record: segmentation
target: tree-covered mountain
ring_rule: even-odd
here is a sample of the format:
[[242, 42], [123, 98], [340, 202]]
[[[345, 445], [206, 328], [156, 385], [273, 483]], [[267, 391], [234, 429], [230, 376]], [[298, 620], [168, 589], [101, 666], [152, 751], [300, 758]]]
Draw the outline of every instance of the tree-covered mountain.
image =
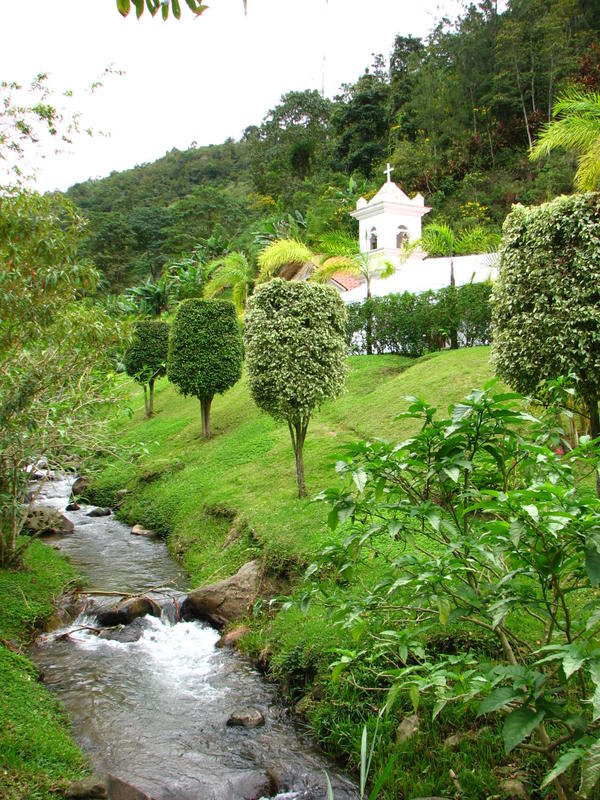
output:
[[152, 276], [155, 280], [166, 265], [184, 256], [214, 257], [235, 248], [254, 254], [270, 235], [294, 233], [314, 245], [327, 230], [353, 227], [348, 214], [360, 193], [374, 192], [382, 182], [384, 162], [391, 161], [395, 180], [409, 194], [421, 191], [433, 209], [430, 219], [442, 220], [458, 228], [476, 223], [498, 230], [513, 202], [536, 203], [573, 189], [574, 159], [569, 153], [555, 152], [547, 159], [532, 164], [527, 154], [542, 125], [551, 120], [554, 101], [573, 84], [593, 89], [600, 87], [600, 6], [591, 0], [511, 0], [500, 14], [495, 0], [482, 0], [467, 7], [457, 19], [442, 18], [426, 40], [398, 34], [388, 57], [376, 54], [372, 65], [353, 83], [344, 84], [333, 101], [312, 90], [287, 92], [259, 124], [248, 125], [240, 141], [170, 152], [156, 162], [74, 186], [66, 193], [90, 218], [86, 252], [103, 272], [112, 288], [118, 289]]

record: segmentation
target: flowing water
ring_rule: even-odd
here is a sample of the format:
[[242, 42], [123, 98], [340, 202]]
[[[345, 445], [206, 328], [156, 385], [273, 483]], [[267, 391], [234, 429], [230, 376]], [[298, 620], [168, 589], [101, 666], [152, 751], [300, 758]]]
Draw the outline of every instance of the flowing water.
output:
[[[162, 541], [130, 534], [130, 529], [111, 516], [96, 518], [86, 516], [90, 508], [83, 506], [80, 511], [62, 512], [75, 523], [75, 531], [52, 541], [88, 579], [92, 595], [74, 621], [39, 638], [31, 654], [43, 673], [45, 682], [62, 700], [71, 718], [74, 736], [98, 773], [110, 773], [138, 787], [156, 800], [255, 800], [261, 796], [303, 800], [325, 800], [327, 770], [338, 800], [354, 800], [358, 795], [352, 783], [337, 772], [294, 727], [274, 690], [235, 652], [214, 649], [220, 634], [201, 622], [174, 622], [176, 602], [186, 592], [186, 575], [170, 557]], [[129, 593], [160, 589], [150, 594], [164, 608], [161, 618], [146, 616], [123, 629], [122, 640], [99, 637], [93, 629], [100, 627], [91, 609], [119, 598], [93, 594], [93, 589]], [[63, 510], [69, 499], [71, 480], [59, 479], [45, 483], [37, 503]], [[226, 727], [231, 712], [247, 706], [260, 710], [266, 719], [265, 725], [254, 729]]]

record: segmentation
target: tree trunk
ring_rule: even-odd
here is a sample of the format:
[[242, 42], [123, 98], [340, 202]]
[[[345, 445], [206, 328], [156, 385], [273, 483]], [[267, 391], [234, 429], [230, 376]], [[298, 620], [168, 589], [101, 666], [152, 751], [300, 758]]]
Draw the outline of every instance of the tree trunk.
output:
[[451, 254], [450, 261], [450, 293], [451, 301], [450, 312], [451, 316], [450, 323], [450, 345], [453, 350], [458, 349], [458, 332], [455, 325], [456, 313], [456, 296], [455, 291], [456, 287], [453, 258]]
[[[590, 417], [590, 431], [592, 439], [596, 439], [600, 434], [600, 418], [598, 408], [598, 396], [595, 394], [586, 400], [586, 405], [587, 405]], [[600, 497], [600, 476], [596, 470], [596, 488], [598, 497]]]
[[149, 382], [149, 401], [147, 411], [147, 417], [149, 418], [153, 416], [154, 392], [154, 378], [151, 378]]
[[211, 437], [210, 424], [210, 411], [213, 397], [212, 396], [208, 398], [201, 398], [202, 433], [203, 437], [207, 439]]
[[305, 481], [303, 457], [303, 448], [309, 421], [308, 417], [307, 419], [300, 419], [293, 422], [288, 421], [288, 424], [295, 456], [296, 476], [298, 491], [298, 497], [303, 498], [307, 495]]
[[371, 304], [371, 299], [370, 282], [367, 277], [367, 293], [365, 305], [366, 307], [366, 351], [367, 355], [372, 355], [373, 320]]
[[147, 386], [145, 383], [143, 387], [144, 391], [145, 413], [145, 414], [148, 419], [149, 415], [149, 406], [148, 395]]

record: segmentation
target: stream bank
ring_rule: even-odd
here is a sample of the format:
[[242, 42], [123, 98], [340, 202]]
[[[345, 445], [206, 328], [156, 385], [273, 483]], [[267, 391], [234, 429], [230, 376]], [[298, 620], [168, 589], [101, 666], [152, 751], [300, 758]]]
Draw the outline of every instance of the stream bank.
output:
[[[113, 516], [94, 517], [86, 506], [66, 513], [75, 526], [74, 533], [59, 537], [55, 543], [89, 579], [88, 600], [73, 621], [39, 638], [32, 654], [37, 665], [43, 670], [45, 683], [60, 697], [71, 717], [75, 739], [88, 755], [95, 772], [114, 775], [156, 800], [252, 800], [271, 797], [302, 800], [321, 800], [326, 794], [324, 770], [330, 775], [338, 800], [356, 798], [356, 789], [297, 732], [274, 691], [246, 661], [228, 649], [215, 649], [220, 633], [198, 621], [175, 622], [177, 608], [186, 589], [186, 578], [180, 567], [168, 556], [164, 542], [150, 537], [136, 536]], [[97, 635], [99, 610], [116, 599], [108, 592], [121, 595], [145, 592], [162, 610], [159, 616], [148, 614], [115, 634]], [[42, 503], [64, 510], [70, 494], [71, 482], [58, 480], [47, 485]], [[265, 722], [252, 728], [230, 722], [234, 716], [249, 709], [261, 714]]]

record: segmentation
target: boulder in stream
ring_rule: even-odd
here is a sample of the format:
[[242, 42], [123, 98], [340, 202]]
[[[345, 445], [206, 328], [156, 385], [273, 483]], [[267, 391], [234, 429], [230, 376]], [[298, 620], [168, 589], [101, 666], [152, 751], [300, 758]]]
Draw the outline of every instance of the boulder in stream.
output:
[[111, 509], [107, 507], [94, 507], [88, 512], [86, 516], [91, 517], [103, 517], [110, 516], [112, 513]]
[[72, 485], [71, 489], [71, 493], [73, 497], [78, 497], [84, 495], [89, 488], [90, 482], [89, 478], [82, 476], [78, 476]]
[[227, 633], [223, 634], [216, 644], [216, 648], [224, 648], [235, 647], [238, 641], [245, 635], [250, 632], [250, 628], [248, 626], [242, 625], [228, 631]]
[[229, 622], [240, 619], [248, 615], [258, 595], [260, 583], [260, 563], [257, 559], [243, 565], [236, 574], [224, 580], [195, 589], [187, 596], [181, 607], [181, 618], [185, 620], [199, 619], [206, 621], [219, 628], [223, 627]]
[[74, 529], [74, 524], [54, 508], [38, 506], [28, 512], [24, 527], [26, 532], [43, 536], [47, 535], [66, 534], [72, 533]]
[[144, 527], [139, 524], [134, 524], [130, 532], [134, 535], [141, 536], [152, 537], [156, 535], [154, 530], [144, 528]]
[[107, 782], [109, 800], [153, 800], [152, 797], [136, 787], [119, 778], [109, 774]]
[[97, 776], [93, 775], [79, 781], [73, 783], [65, 790], [65, 797], [71, 800], [104, 800], [109, 797], [105, 781]]
[[143, 596], [139, 596], [124, 600], [117, 604], [102, 607], [96, 611], [96, 616], [100, 624], [104, 626], [127, 625], [136, 619], [149, 614], [156, 617], [160, 617], [161, 613], [161, 609], [155, 601], [150, 598]]
[[265, 719], [263, 714], [258, 709], [250, 707], [244, 707], [233, 712], [227, 721], [227, 727], [234, 727], [255, 728], [265, 724]]

